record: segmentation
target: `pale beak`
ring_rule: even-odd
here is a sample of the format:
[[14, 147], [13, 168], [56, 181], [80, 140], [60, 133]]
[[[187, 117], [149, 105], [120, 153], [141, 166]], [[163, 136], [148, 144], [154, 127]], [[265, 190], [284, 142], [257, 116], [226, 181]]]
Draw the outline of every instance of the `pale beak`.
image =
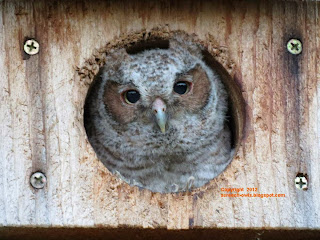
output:
[[162, 133], [165, 133], [166, 129], [167, 116], [166, 111], [166, 106], [164, 102], [161, 98], [156, 98], [152, 106], [152, 110], [155, 115], [158, 126], [159, 126]]

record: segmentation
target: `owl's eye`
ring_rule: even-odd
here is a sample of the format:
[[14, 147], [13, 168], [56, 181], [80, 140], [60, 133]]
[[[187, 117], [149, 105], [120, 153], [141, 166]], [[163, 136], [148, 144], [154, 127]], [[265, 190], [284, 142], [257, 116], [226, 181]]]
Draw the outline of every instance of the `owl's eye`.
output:
[[123, 93], [125, 94], [123, 94], [125, 102], [129, 104], [133, 104], [137, 102], [140, 98], [140, 93], [138, 91], [134, 90], [129, 90], [125, 92]]
[[180, 82], [176, 82], [174, 85], [174, 88], [173, 88], [175, 92], [181, 95], [186, 94], [190, 89], [190, 83], [185, 81], [178, 81]]

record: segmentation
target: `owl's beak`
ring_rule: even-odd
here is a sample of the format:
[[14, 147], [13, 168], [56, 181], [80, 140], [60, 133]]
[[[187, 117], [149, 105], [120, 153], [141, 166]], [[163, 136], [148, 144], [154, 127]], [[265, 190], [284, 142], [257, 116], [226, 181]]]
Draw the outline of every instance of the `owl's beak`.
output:
[[165, 133], [166, 129], [167, 116], [166, 111], [166, 106], [164, 102], [161, 98], [156, 98], [154, 102], [153, 103], [152, 108], [153, 112], [155, 115], [158, 126], [159, 126], [162, 133]]

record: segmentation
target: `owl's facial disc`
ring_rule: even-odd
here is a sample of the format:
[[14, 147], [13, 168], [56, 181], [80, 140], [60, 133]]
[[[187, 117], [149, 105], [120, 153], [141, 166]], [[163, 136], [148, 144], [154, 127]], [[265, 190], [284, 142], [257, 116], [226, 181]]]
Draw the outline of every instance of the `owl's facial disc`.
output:
[[155, 115], [158, 126], [159, 126], [162, 133], [165, 133], [166, 129], [167, 118], [166, 109], [166, 105], [162, 99], [158, 97], [157, 97], [153, 103], [152, 106], [152, 110]]

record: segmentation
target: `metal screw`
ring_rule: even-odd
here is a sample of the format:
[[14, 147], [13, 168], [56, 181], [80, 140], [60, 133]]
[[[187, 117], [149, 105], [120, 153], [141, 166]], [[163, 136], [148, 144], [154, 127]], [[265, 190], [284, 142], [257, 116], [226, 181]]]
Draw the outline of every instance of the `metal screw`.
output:
[[295, 181], [295, 185], [298, 189], [303, 190], [307, 190], [308, 186], [308, 181], [306, 175], [305, 175], [301, 173], [300, 173], [296, 176]]
[[39, 47], [40, 47], [38, 42], [37, 41], [33, 39], [31, 39], [27, 40], [24, 44], [24, 49], [25, 53], [29, 54], [30, 55], [34, 55], [38, 53], [39, 51]]
[[32, 174], [30, 178], [30, 182], [33, 187], [37, 189], [40, 189], [44, 187], [46, 183], [46, 177], [43, 173], [39, 172], [36, 172]]
[[292, 54], [296, 55], [301, 53], [302, 51], [302, 44], [300, 40], [296, 39], [290, 39], [287, 44], [287, 50]]

